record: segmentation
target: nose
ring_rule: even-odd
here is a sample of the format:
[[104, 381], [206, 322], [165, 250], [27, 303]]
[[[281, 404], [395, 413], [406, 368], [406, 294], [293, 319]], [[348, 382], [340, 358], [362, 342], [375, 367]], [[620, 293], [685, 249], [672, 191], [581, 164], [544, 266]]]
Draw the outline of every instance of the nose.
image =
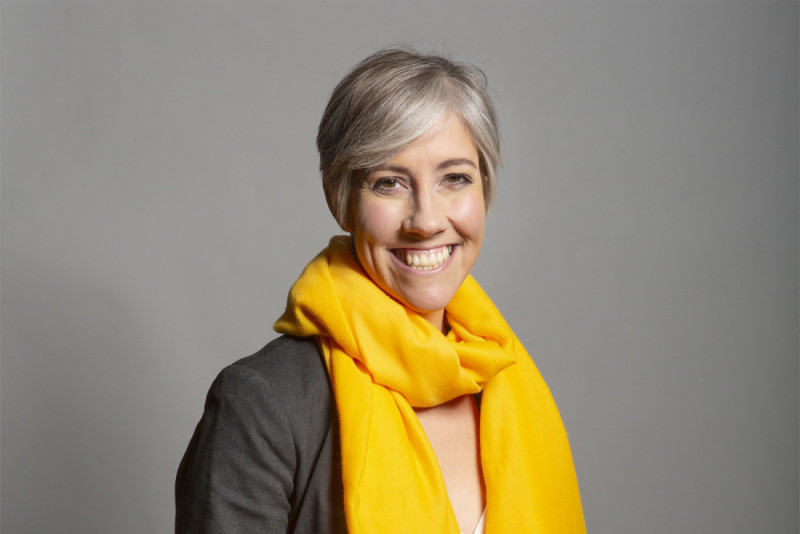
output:
[[423, 188], [417, 190], [413, 196], [409, 199], [409, 211], [403, 225], [403, 229], [406, 233], [415, 235], [419, 237], [430, 237], [446, 229], [447, 223], [446, 200], [431, 190]]

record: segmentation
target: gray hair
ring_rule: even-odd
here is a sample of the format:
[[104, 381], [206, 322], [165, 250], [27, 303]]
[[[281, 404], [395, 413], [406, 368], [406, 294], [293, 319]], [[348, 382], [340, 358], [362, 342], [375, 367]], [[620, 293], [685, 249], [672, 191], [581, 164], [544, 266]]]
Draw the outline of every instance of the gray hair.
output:
[[414, 141], [437, 125], [449, 114], [459, 117], [472, 136], [477, 148], [485, 202], [488, 210], [493, 194], [496, 170], [500, 164], [500, 139], [495, 110], [489, 96], [486, 77], [480, 69], [436, 55], [424, 55], [407, 48], [390, 48], [378, 52], [362, 60], [335, 88], [320, 122], [317, 139], [324, 192], [330, 209], [339, 224], [344, 227], [347, 223], [348, 206], [352, 190], [369, 170], [387, 161]]

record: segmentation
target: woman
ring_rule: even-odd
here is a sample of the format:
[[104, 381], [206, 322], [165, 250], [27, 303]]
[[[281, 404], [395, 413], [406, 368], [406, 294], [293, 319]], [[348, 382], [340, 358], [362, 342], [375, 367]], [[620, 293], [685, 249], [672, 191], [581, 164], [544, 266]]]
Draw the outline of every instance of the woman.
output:
[[177, 475], [177, 532], [349, 532], [353, 533], [586, 532], [567, 437], [549, 391], [521, 344], [469, 273], [481, 249], [486, 215], [500, 158], [498, 129], [483, 74], [474, 67], [404, 49], [389, 49], [365, 58], [336, 88], [322, 118], [317, 139], [325, 194], [332, 213], [348, 237], [337, 237], [309, 264], [291, 289], [285, 313], [274, 326], [283, 335], [256, 354], [225, 369], [212, 386], [203, 415]]

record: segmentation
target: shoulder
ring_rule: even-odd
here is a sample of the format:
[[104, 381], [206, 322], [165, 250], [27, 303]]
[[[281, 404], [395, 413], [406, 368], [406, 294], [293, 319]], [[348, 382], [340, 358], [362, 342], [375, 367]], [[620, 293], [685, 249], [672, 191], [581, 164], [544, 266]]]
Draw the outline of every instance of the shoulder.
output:
[[239, 360], [223, 369], [211, 387], [223, 398], [236, 399], [251, 397], [269, 398], [280, 403], [281, 411], [286, 414], [308, 417], [315, 407], [322, 408], [326, 413], [331, 396], [331, 388], [327, 372], [318, 347], [314, 338], [304, 338], [288, 336], [282, 336], [275, 339], [254, 354]]
[[259, 351], [224, 368], [214, 381], [207, 395], [204, 412], [181, 462], [176, 479], [176, 532], [254, 532], [266, 529], [272, 532], [334, 532], [328, 526], [317, 528], [317, 524], [337, 517], [335, 511], [342, 507], [337, 500], [336, 451], [336, 412], [326, 368], [314, 339], [283, 336], [272, 341]]
[[327, 373], [318, 347], [314, 338], [310, 337], [295, 337], [283, 335], [271, 341], [264, 347], [255, 353], [239, 360], [224, 369], [221, 374], [231, 373], [236, 374], [244, 373], [253, 375], [276, 386], [306, 382], [310, 380], [327, 382]]

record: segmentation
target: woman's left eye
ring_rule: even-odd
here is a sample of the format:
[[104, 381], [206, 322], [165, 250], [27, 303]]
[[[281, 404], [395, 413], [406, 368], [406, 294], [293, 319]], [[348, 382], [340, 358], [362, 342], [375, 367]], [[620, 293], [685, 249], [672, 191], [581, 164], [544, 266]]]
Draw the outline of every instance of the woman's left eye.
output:
[[460, 185], [461, 184], [468, 184], [472, 183], [472, 179], [468, 175], [464, 174], [449, 174], [444, 177], [444, 182], [448, 184]]

